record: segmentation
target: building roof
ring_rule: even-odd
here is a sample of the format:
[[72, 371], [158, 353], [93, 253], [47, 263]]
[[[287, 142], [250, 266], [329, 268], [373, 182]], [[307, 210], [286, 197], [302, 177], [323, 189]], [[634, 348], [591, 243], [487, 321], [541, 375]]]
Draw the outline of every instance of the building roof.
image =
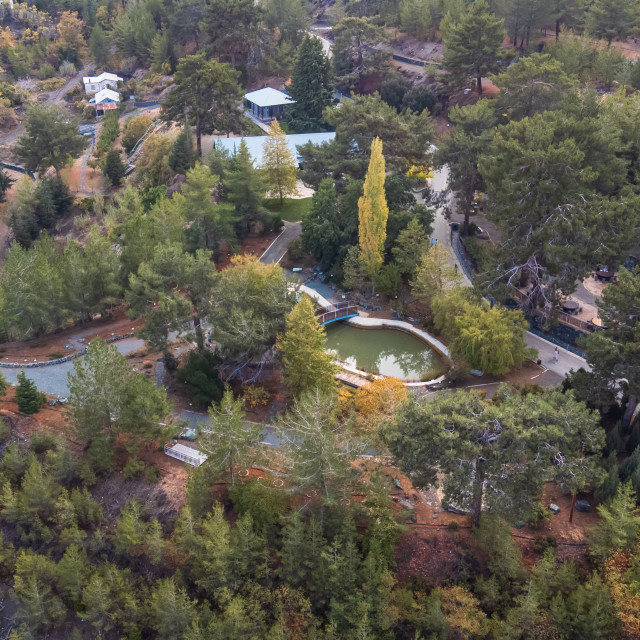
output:
[[94, 102], [97, 104], [110, 101], [115, 102], [120, 102], [120, 94], [113, 90], [107, 88], [102, 90], [95, 94]]
[[[232, 155], [236, 152], [242, 139], [247, 145], [249, 153], [258, 167], [262, 164], [264, 148], [264, 143], [267, 139], [267, 136], [252, 136], [241, 138], [221, 138], [215, 140], [216, 148], [226, 148]], [[288, 145], [300, 160], [296, 147], [310, 142], [314, 144], [320, 144], [332, 141], [335, 137], [335, 132], [325, 132], [321, 133], [313, 133], [285, 135]]]
[[291, 104], [296, 103], [287, 94], [269, 87], [264, 88], [245, 94], [244, 98], [260, 107], [266, 107]]
[[123, 81], [123, 79], [115, 74], [107, 72], [103, 72], [98, 76], [93, 76], [83, 77], [83, 84], [90, 84], [99, 83], [104, 80], [111, 80], [115, 82]]

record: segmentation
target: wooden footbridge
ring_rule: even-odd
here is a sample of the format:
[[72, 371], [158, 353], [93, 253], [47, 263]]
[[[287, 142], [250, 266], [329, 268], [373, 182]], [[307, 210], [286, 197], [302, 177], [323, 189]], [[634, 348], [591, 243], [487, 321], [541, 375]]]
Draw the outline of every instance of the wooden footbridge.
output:
[[343, 320], [358, 316], [358, 307], [346, 301], [326, 306], [319, 307], [316, 312], [316, 316], [321, 324], [325, 325], [335, 321]]

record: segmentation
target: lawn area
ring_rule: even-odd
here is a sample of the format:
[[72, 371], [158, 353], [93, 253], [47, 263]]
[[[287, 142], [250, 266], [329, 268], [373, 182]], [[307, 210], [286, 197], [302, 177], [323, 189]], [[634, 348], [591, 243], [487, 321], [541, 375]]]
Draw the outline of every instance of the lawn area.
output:
[[279, 213], [283, 220], [291, 222], [301, 221], [307, 215], [311, 207], [312, 197], [297, 199], [285, 198], [281, 207], [279, 199], [269, 199], [265, 201], [265, 207], [270, 211], [274, 213]]

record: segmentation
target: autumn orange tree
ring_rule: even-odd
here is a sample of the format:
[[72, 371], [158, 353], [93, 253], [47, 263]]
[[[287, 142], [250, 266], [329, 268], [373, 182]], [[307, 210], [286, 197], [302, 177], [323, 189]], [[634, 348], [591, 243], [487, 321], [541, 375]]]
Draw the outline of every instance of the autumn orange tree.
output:
[[372, 142], [369, 166], [365, 180], [363, 196], [358, 200], [359, 222], [359, 236], [360, 256], [365, 272], [370, 278], [374, 279], [382, 265], [388, 215], [389, 212], [384, 191], [385, 171], [385, 161], [382, 151], [382, 141], [377, 137]]

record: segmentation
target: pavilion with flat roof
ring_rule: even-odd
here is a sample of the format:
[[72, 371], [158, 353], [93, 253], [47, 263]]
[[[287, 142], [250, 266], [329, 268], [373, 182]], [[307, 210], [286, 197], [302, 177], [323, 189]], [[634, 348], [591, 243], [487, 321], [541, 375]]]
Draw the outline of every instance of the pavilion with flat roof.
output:
[[264, 122], [269, 122], [274, 119], [281, 119], [287, 106], [296, 103], [285, 93], [269, 87], [250, 92], [244, 95], [245, 107], [254, 117]]
[[[225, 148], [232, 156], [236, 153], [239, 147], [241, 140], [244, 140], [250, 155], [256, 166], [261, 166], [263, 162], [264, 144], [269, 136], [250, 136], [241, 138], [219, 138], [214, 141], [215, 148], [220, 149]], [[318, 133], [290, 134], [285, 136], [288, 146], [296, 156], [299, 164], [302, 160], [297, 148], [310, 142], [314, 144], [319, 145], [332, 141], [335, 137], [335, 132], [322, 132]]]

